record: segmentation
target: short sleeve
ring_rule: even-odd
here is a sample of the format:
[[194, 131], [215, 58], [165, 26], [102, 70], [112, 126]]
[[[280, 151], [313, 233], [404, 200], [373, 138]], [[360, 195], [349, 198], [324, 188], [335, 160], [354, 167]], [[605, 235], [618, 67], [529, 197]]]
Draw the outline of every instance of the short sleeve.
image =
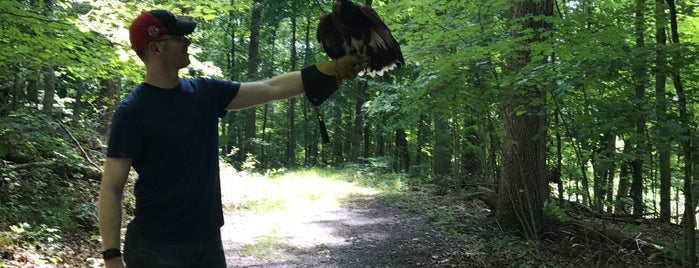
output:
[[139, 121], [133, 110], [129, 108], [129, 106], [122, 103], [118, 108], [113, 117], [108, 144], [107, 157], [118, 158], [136, 158], [142, 151], [144, 142], [144, 138], [141, 130], [138, 124]]
[[223, 80], [217, 79], [205, 78], [204, 80], [207, 85], [209, 89], [213, 90], [214, 98], [216, 101], [218, 113], [218, 116], [222, 118], [226, 113], [226, 108], [230, 102], [234, 99], [238, 92], [240, 87], [240, 83], [232, 81]]

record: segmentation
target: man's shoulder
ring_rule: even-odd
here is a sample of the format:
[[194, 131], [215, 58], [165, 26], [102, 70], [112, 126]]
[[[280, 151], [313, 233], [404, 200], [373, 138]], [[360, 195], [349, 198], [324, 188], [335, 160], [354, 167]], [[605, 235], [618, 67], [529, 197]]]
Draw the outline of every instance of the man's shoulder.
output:
[[118, 109], [125, 113], [133, 113], [142, 108], [144, 101], [144, 87], [149, 86], [143, 83], [133, 87], [126, 95], [119, 104]]
[[209, 77], [196, 77], [194, 78], [180, 78], [180, 84], [183, 86], [190, 86], [194, 87], [198, 89], [200, 88], [204, 88], [218, 85], [231, 83], [230, 81], [226, 81], [226, 80]]

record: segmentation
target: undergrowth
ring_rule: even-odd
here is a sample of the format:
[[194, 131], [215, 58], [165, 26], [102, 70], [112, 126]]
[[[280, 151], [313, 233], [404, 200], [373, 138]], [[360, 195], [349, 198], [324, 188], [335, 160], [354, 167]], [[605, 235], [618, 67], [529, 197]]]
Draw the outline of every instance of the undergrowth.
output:
[[[70, 121], [64, 123], [33, 110], [28, 110], [0, 118], [0, 259], [35, 258], [38, 263], [54, 263], [61, 262], [69, 250], [58, 246], [58, 240], [65, 240], [68, 234], [83, 233], [87, 238], [97, 232], [95, 195], [98, 187], [98, 179], [94, 178], [97, 171], [92, 172], [92, 177], [81, 171], [91, 169], [91, 164], [79, 153], [74, 137], [90, 157], [97, 158], [102, 150], [102, 146], [94, 127], [79, 125], [72, 126]], [[44, 254], [28, 256], [22, 249], [34, 249]]]
[[[0, 268], [8, 260], [35, 258], [34, 263], [54, 264], [68, 262], [70, 258], [81, 264], [98, 263], [93, 259], [99, 243], [93, 238], [97, 233], [95, 202], [99, 181], [75, 170], [90, 166], [68, 133], [72, 134], [91, 157], [99, 159], [104, 147], [92, 126], [71, 126], [70, 122], [62, 123], [39, 113], [27, 112], [0, 118]], [[272, 179], [269, 183], [283, 183], [274, 181], [275, 176], [298, 176], [291, 182], [304, 182], [304, 176], [311, 173], [331, 184], [346, 188], [336, 192], [318, 192], [311, 188], [304, 189], [290, 201], [300, 205], [346, 201], [333, 198], [340, 195], [350, 199], [362, 194], [349, 189], [345, 182], [377, 190], [380, 194], [373, 195], [372, 200], [375, 204], [392, 206], [425, 216], [452, 244], [445, 245], [445, 250], [463, 249], [457, 256], [490, 267], [609, 267], [621, 266], [636, 267], [646, 265], [669, 264], [656, 256], [649, 256], [620, 249], [619, 245], [605, 241], [585, 241], [586, 233], [571, 235], [565, 228], [555, 229], [556, 233], [534, 241], [515, 236], [502, 229], [492, 217], [493, 212], [477, 199], [478, 193], [461, 187], [455, 183], [444, 183], [433, 177], [392, 172], [389, 158], [369, 158], [342, 168], [332, 168], [266, 172]], [[274, 192], [260, 200], [241, 200], [234, 209], [244, 209], [264, 213], [287, 210], [287, 206], [276, 199], [286, 194]], [[548, 202], [545, 209], [549, 217], [561, 223], [567, 222], [570, 216], [566, 208]], [[273, 237], [266, 237], [247, 249], [251, 251], [270, 252], [269, 248], [275, 246]], [[661, 233], [661, 227], [632, 225], [617, 228], [642, 233]], [[126, 219], [133, 205], [133, 195], [127, 193], [125, 197]], [[681, 240], [676, 234], [668, 233], [658, 239]], [[277, 188], [288, 190], [295, 184], [286, 183]], [[302, 185], [319, 185], [325, 182], [313, 180]], [[133, 185], [130, 181], [125, 192], [131, 193]]]

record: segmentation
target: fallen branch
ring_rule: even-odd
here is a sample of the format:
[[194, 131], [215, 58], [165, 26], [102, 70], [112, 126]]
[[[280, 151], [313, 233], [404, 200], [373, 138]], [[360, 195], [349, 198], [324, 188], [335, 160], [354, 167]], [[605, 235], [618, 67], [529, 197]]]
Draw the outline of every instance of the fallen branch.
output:
[[101, 171], [101, 166], [100, 166], [94, 162], [92, 160], [85, 150], [83, 148], [79, 142], [72, 134], [69, 130], [63, 123], [59, 121], [58, 123], [71, 138], [74, 142], [75, 143], [84, 159], [91, 164], [96, 168]]
[[634, 235], [622, 232], [618, 230], [610, 229], [604, 229], [596, 228], [589, 223], [576, 219], [572, 219], [565, 224], [570, 231], [571, 235], [576, 235], [587, 241], [591, 240], [603, 243], [606, 241], [610, 241], [622, 248], [626, 250], [638, 252], [647, 256], [653, 256], [675, 261], [676, 261], [673, 257], [668, 255], [663, 251], [664, 247], [641, 238], [641, 234]]
[[[612, 217], [597, 212], [586, 206], [576, 202], [568, 201], [569, 209], [567, 210], [571, 220], [564, 225], [569, 225], [573, 233], [577, 233], [580, 237], [591, 238], [599, 242], [611, 241], [623, 248], [627, 250], [637, 251], [649, 256], [654, 255], [675, 261], [672, 257], [664, 255], [663, 246], [641, 239], [641, 234], [635, 235], [628, 234], [617, 230], [605, 229], [601, 230], [579, 219], [573, 215], [571, 215], [573, 210], [593, 218], [597, 218], [602, 220], [621, 221], [630, 221], [630, 219], [618, 216]], [[489, 188], [478, 186], [476, 197], [487, 205], [490, 209], [495, 210], [497, 206], [498, 197], [497, 192]], [[634, 219], [637, 223], [640, 219]]]
[[9, 164], [4, 167], [3, 166], [3, 170], [10, 171], [18, 171], [27, 170], [35, 168], [41, 168], [60, 169], [66, 171], [70, 173], [78, 174], [82, 174], [90, 180], [101, 181], [101, 175], [102, 171], [89, 166], [81, 165], [68, 165], [68, 164], [55, 161], [41, 161], [39, 162], [35, 162], [16, 164]]

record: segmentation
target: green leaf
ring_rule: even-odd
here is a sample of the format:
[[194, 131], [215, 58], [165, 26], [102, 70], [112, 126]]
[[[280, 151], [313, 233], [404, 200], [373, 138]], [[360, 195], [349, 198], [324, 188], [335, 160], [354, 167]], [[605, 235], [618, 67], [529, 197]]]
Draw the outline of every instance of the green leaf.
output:
[[0, 158], [2, 158], [6, 156], [10, 153], [11, 147], [4, 143], [0, 143]]

